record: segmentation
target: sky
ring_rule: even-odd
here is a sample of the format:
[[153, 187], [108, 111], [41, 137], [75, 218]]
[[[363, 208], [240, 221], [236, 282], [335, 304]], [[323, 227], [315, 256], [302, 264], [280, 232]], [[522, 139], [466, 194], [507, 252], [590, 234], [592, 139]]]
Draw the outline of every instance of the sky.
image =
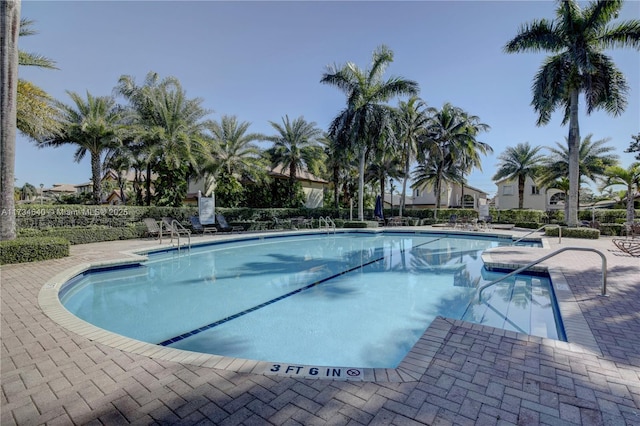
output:
[[[542, 18], [553, 19], [556, 3], [549, 1], [357, 1], [353, 2], [235, 1], [22, 1], [22, 18], [33, 20], [38, 34], [19, 39], [19, 49], [53, 58], [59, 70], [48, 70], [20, 67], [19, 76], [41, 87], [58, 100], [71, 104], [67, 91], [96, 96], [111, 95], [121, 75], [131, 75], [140, 85], [149, 71], [157, 72], [161, 78], [172, 76], [179, 79], [189, 98], [201, 98], [203, 107], [211, 111], [209, 118], [219, 120], [224, 115], [236, 115], [240, 121], [250, 122], [249, 131], [270, 135], [276, 134], [270, 122], [280, 123], [286, 114], [292, 119], [301, 116], [325, 130], [347, 101], [340, 89], [319, 83], [328, 66], [352, 62], [364, 69], [369, 67], [374, 49], [385, 43], [394, 53], [394, 60], [387, 69], [384, 77], [402, 77], [419, 82], [421, 99], [430, 107], [441, 108], [446, 101], [478, 117], [492, 128], [477, 139], [490, 145], [495, 152], [482, 158], [482, 171], [476, 170], [468, 178], [469, 185], [494, 195], [497, 188], [492, 178], [497, 168], [499, 155], [508, 147], [528, 141], [532, 146], [555, 146], [556, 142], [565, 143], [569, 128], [563, 125], [561, 112], [555, 113], [547, 126], [536, 127], [537, 116], [530, 104], [532, 80], [548, 54], [542, 53], [505, 54], [502, 47], [516, 35], [521, 25]], [[592, 140], [608, 139], [625, 168], [634, 161], [633, 154], [623, 153], [640, 129], [640, 53], [627, 47], [606, 52], [625, 76], [630, 87], [626, 111], [616, 118], [598, 110], [587, 117], [583, 102], [580, 107], [580, 136], [593, 135]], [[87, 183], [92, 175], [88, 156], [78, 164], [73, 161], [74, 147], [40, 148], [27, 138], [19, 134], [16, 151], [16, 185], [30, 184], [47, 188], [56, 183]], [[640, 19], [640, 0], [626, 1], [618, 20]], [[402, 99], [394, 98], [390, 104], [395, 106]]]

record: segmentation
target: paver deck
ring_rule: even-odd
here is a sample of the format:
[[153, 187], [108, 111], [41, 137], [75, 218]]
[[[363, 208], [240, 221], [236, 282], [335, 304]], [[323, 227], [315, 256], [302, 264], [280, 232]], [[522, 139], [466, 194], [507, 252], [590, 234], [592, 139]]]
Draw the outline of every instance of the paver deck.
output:
[[[82, 264], [126, 257], [122, 252], [158, 246], [151, 240], [124, 241], [73, 246], [70, 258], [1, 267], [1, 425], [73, 424], [112, 424], [321, 425], [378, 425], [514, 424], [525, 425], [640, 425], [640, 259], [619, 253], [608, 237], [597, 240], [548, 239], [548, 249], [509, 247], [491, 251], [488, 259], [498, 264], [524, 264], [560, 247], [592, 247], [604, 253], [607, 263], [608, 298], [600, 296], [601, 260], [597, 253], [567, 251], [542, 263], [553, 271], [553, 283], [569, 287], [564, 323], [576, 324], [568, 343], [534, 337], [444, 318], [437, 319], [428, 331], [440, 341], [434, 345], [427, 369], [414, 380], [390, 377], [383, 381], [347, 381], [298, 378], [242, 372], [243, 366], [216, 365], [198, 362], [198, 356], [168, 360], [112, 347], [68, 330], [46, 316], [37, 301], [43, 286], [59, 273]], [[518, 236], [519, 230], [505, 231]]]

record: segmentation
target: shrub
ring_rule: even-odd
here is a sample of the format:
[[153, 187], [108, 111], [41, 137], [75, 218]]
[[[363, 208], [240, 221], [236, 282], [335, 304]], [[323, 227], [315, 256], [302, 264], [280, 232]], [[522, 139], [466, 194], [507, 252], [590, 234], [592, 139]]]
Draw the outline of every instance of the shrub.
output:
[[345, 221], [342, 227], [347, 228], [377, 228], [378, 226], [378, 222], [372, 221]]
[[28, 237], [24, 238], [18, 238], [14, 240], [0, 241], [0, 264], [20, 263], [59, 258], [69, 256], [69, 250], [70, 244], [67, 240], [57, 237]]
[[143, 224], [139, 224], [115, 228], [104, 226], [84, 226], [68, 227], [48, 228], [39, 230], [31, 229], [20, 230], [18, 234], [22, 237], [32, 236], [51, 237], [58, 237], [63, 238], [72, 244], [81, 244], [97, 242], [118, 240], [139, 238], [145, 235], [146, 228]]
[[[572, 238], [593, 239], [598, 239], [600, 235], [600, 231], [598, 229], [588, 228], [570, 228], [562, 227], [562, 237]], [[545, 236], [556, 237], [559, 235], [559, 228], [555, 227], [545, 228]]]
[[529, 229], [537, 229], [541, 227], [543, 225], [537, 222], [516, 222], [515, 225], [515, 227]]

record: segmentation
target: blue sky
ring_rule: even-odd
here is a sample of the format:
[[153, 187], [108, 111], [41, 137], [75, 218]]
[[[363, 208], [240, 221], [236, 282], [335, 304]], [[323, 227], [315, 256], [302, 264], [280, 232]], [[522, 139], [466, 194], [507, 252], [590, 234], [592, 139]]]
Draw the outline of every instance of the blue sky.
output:
[[[538, 18], [554, 18], [555, 2], [545, 1], [286, 2], [142, 1], [138, 2], [48, 1], [22, 1], [22, 17], [34, 21], [39, 34], [19, 39], [20, 50], [42, 54], [56, 61], [59, 70], [19, 69], [20, 76], [40, 86], [57, 99], [70, 103], [66, 90], [98, 96], [110, 95], [120, 75], [131, 75], [141, 84], [149, 71], [179, 78], [189, 97], [201, 97], [213, 120], [229, 114], [251, 123], [250, 131], [274, 135], [269, 121], [280, 122], [286, 114], [291, 118], [302, 116], [324, 130], [346, 102], [343, 94], [336, 88], [318, 83], [329, 65], [351, 61], [366, 69], [377, 46], [384, 43], [394, 51], [395, 57], [385, 76], [401, 76], [419, 82], [421, 98], [430, 106], [439, 108], [447, 101], [481, 118], [492, 129], [478, 138], [492, 146], [495, 154], [482, 158], [482, 171], [474, 171], [468, 183], [493, 195], [497, 189], [491, 178], [496, 169], [498, 154], [520, 142], [552, 147], [564, 141], [569, 131], [558, 112], [547, 126], [537, 127], [531, 100], [531, 83], [546, 55], [530, 53], [506, 55], [502, 50], [505, 43], [516, 35], [520, 25]], [[640, 55], [635, 49], [620, 49], [608, 52], [631, 86], [625, 114], [614, 118], [599, 110], [587, 117], [581, 104], [581, 136], [593, 134], [594, 140], [609, 138], [624, 167], [633, 162], [633, 155], [623, 152], [640, 129]], [[16, 159], [16, 184], [43, 184], [87, 182], [91, 176], [89, 159], [73, 163], [74, 147], [40, 148], [19, 134]], [[626, 2], [619, 19], [640, 19], [640, 1]]]

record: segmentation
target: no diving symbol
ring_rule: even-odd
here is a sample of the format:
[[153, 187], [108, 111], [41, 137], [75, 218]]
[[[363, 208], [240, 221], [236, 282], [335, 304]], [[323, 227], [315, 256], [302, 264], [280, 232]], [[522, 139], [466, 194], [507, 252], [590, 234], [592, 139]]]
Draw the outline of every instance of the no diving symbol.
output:
[[356, 369], [348, 369], [346, 373], [347, 373], [347, 375], [352, 377], [359, 376], [360, 374], [360, 370]]

